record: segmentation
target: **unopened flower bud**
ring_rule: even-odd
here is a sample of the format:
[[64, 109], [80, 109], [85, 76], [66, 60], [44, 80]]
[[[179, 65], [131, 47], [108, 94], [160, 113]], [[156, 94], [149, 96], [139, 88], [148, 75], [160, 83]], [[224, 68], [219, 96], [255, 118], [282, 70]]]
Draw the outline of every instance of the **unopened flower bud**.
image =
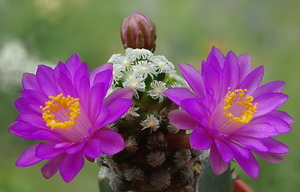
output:
[[156, 32], [156, 28], [149, 18], [144, 15], [140, 13], [134, 13], [124, 19], [122, 23], [120, 33], [121, 31], [121, 37], [124, 48], [133, 48], [133, 49], [137, 48], [142, 49], [142, 48], [147, 49], [153, 52], [154, 52], [155, 48]]

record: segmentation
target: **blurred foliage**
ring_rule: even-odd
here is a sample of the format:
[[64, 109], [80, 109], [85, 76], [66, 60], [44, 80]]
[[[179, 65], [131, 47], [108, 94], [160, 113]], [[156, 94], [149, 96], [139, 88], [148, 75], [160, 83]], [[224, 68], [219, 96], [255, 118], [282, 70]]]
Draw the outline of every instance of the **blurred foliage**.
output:
[[[66, 60], [74, 52], [78, 52], [83, 61], [87, 61], [91, 69], [106, 62], [112, 54], [124, 52], [119, 35], [119, 29], [122, 19], [134, 12], [140, 12], [148, 16], [156, 24], [158, 36], [156, 54], [163, 54], [173, 63], [183, 62], [192, 64], [199, 68], [199, 63], [204, 59], [213, 45], [219, 48], [225, 53], [232, 49], [236, 54], [251, 53], [254, 66], [265, 65], [265, 75], [263, 82], [274, 80], [286, 80], [286, 87], [284, 92], [291, 97], [281, 109], [290, 113], [294, 118], [296, 122], [293, 126], [294, 130], [287, 134], [277, 137], [277, 139], [285, 143], [291, 148], [291, 152], [286, 155], [286, 161], [279, 164], [272, 164], [259, 160], [261, 167], [260, 177], [254, 180], [248, 176], [236, 165], [235, 171], [257, 192], [292, 191], [300, 187], [300, 174], [298, 168], [300, 160], [300, 154], [297, 149], [300, 145], [298, 123], [299, 116], [298, 107], [298, 100], [300, 96], [298, 79], [300, 56], [299, 52], [300, 48], [300, 17], [299, 12], [300, 2], [295, 1], [265, 0], [240, 1], [236, 0], [207, 0], [199, 1], [195, 0], [185, 1], [176, 0], [170, 1], [148, 0], [117, 1], [81, 0], [0, 0], [0, 52], [4, 45], [11, 41], [18, 40], [24, 45], [28, 54], [34, 56], [40, 60], [55, 63]], [[19, 96], [20, 84], [13, 85], [7, 90], [0, 90], [0, 118], [1, 123], [0, 142], [1, 149], [0, 154], [1, 159], [0, 170], [0, 191], [4, 192], [75, 191], [98, 191], [97, 178], [98, 167], [92, 163], [88, 163], [74, 180], [69, 183], [64, 183], [58, 174], [48, 180], [42, 177], [40, 171], [41, 163], [32, 167], [18, 168], [13, 165], [20, 152], [35, 142], [18, 139], [7, 132], [7, 128], [14, 120], [18, 114], [12, 102]], [[6, 73], [5, 68], [8, 63], [0, 62], [1, 70]], [[18, 53], [13, 53], [11, 57], [16, 57]]]

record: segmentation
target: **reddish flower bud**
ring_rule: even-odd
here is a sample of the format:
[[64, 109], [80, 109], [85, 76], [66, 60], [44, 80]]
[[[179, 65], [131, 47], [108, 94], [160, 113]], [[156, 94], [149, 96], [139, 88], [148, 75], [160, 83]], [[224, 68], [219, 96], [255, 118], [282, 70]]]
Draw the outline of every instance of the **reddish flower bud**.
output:
[[123, 45], [125, 49], [128, 48], [142, 48], [147, 49], [153, 52], [154, 52], [155, 48], [156, 32], [156, 28], [149, 18], [144, 15], [140, 13], [134, 13], [124, 19], [122, 23], [120, 33], [121, 31], [121, 37]]

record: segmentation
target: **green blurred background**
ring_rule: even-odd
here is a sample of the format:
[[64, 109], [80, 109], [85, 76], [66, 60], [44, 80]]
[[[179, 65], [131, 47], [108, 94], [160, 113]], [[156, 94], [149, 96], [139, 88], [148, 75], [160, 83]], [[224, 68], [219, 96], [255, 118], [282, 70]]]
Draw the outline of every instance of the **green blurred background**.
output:
[[239, 167], [234, 164], [235, 170], [256, 192], [295, 191], [300, 185], [300, 144], [299, 114], [298, 110], [300, 93], [299, 88], [300, 52], [300, 1], [260, 0], [245, 1], [237, 0], [188, 0], [184, 1], [138, 0], [125, 1], [91, 0], [0, 0], [0, 120], [1, 124], [0, 135], [0, 192], [33, 192], [72, 191], [76, 192], [89, 191], [98, 191], [97, 180], [98, 167], [92, 163], [87, 162], [82, 171], [69, 183], [64, 183], [58, 174], [47, 180], [42, 177], [40, 171], [42, 162], [32, 167], [20, 168], [14, 167], [14, 162], [22, 151], [35, 142], [21, 139], [14, 136], [7, 132], [7, 128], [14, 120], [18, 114], [13, 104], [21, 89], [21, 73], [26, 72], [34, 72], [38, 63], [55, 64], [59, 61], [65, 61], [74, 52], [78, 52], [83, 61], [87, 61], [91, 69], [106, 62], [113, 53], [124, 53], [119, 36], [119, 29], [122, 19], [134, 12], [140, 12], [148, 16], [156, 24], [158, 36], [156, 54], [164, 55], [175, 64], [182, 62], [192, 64], [198, 68], [201, 60], [205, 59], [212, 45], [219, 48], [225, 53], [232, 49], [236, 54], [251, 53], [254, 67], [261, 65], [265, 65], [265, 73], [264, 82], [275, 80], [286, 80], [286, 87], [284, 92], [291, 97], [281, 109], [285, 110], [293, 116], [296, 122], [291, 132], [276, 138], [287, 144], [291, 150], [286, 156], [286, 161], [279, 164], [271, 164], [260, 160], [261, 169], [259, 179], [253, 179], [246, 175]]

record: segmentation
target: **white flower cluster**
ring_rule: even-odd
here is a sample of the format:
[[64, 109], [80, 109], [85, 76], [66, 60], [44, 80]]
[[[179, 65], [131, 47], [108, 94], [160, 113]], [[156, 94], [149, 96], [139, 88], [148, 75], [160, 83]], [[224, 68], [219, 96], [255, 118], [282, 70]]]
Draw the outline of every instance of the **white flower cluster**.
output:
[[[163, 102], [164, 98], [163, 92], [169, 87], [178, 86], [182, 86], [187, 85], [183, 78], [178, 75], [173, 64], [166, 59], [165, 57], [160, 55], [156, 56], [150, 51], [146, 49], [137, 49], [127, 48], [125, 51], [125, 55], [117, 54], [112, 55], [108, 62], [113, 63], [114, 71], [113, 70], [114, 77], [113, 90], [125, 87], [131, 87], [135, 92], [135, 98], [139, 99], [140, 93], [145, 92], [153, 99], [158, 99], [159, 103]], [[145, 82], [150, 82], [148, 84]]]

